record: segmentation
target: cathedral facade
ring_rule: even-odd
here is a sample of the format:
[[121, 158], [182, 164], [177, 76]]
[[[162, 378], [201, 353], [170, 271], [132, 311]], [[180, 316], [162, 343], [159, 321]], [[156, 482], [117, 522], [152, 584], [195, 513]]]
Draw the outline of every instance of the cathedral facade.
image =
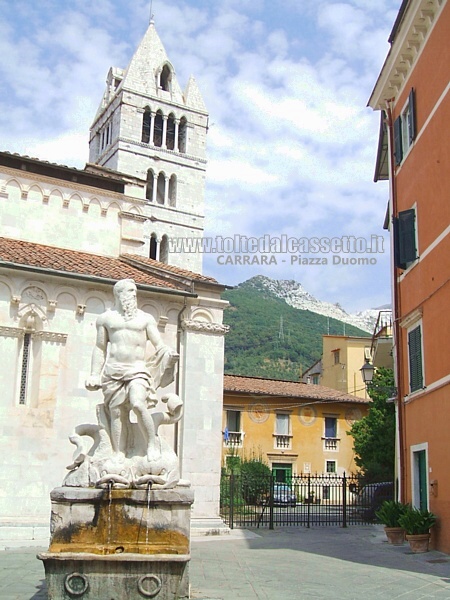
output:
[[130, 277], [137, 283], [139, 308], [154, 316], [164, 342], [178, 351], [180, 358], [176, 379], [164, 392], [177, 392], [184, 400], [185, 414], [174, 431], [168, 429], [164, 435], [179, 455], [182, 478], [190, 481], [194, 489], [193, 525], [208, 530], [218, 528], [224, 340], [222, 285], [202, 274], [202, 253], [194, 246], [182, 253], [176, 245], [179, 238], [200, 241], [203, 235], [206, 156], [207, 111], [195, 80], [191, 77], [183, 92], [152, 22], [126, 69], [110, 68], [106, 90], [90, 130], [89, 162], [82, 170], [0, 151], [0, 342], [2, 394], [0, 400], [1, 428], [1, 454], [0, 539], [30, 539], [47, 535], [50, 510], [49, 490], [61, 484], [74, 449], [67, 439], [77, 424], [95, 422], [96, 405], [102, 401], [101, 392], [88, 392], [83, 383], [89, 374], [97, 316], [113, 305], [112, 287], [117, 280]]

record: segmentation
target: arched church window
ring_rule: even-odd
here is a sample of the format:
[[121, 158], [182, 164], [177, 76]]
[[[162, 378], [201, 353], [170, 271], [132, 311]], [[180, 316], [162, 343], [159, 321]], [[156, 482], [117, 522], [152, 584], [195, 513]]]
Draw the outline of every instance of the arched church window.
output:
[[170, 178], [169, 183], [169, 191], [168, 195], [169, 199], [169, 206], [173, 207], [177, 206], [176, 205], [177, 180], [176, 175], [172, 175]]
[[157, 238], [155, 233], [152, 233], [151, 236], [150, 241], [149, 258], [156, 260], [157, 258]]
[[162, 111], [158, 110], [155, 117], [154, 128], [154, 135], [153, 144], [158, 147], [162, 147], [163, 137], [163, 116]]
[[148, 169], [147, 173], [146, 188], [146, 199], [152, 202], [153, 198], [154, 182], [155, 178], [154, 173], [152, 169]]
[[158, 204], [164, 204], [165, 196], [165, 192], [166, 178], [164, 172], [160, 172], [158, 176], [157, 183], [157, 195], [156, 197]]
[[170, 150], [174, 150], [175, 146], [175, 118], [172, 112], [168, 117], [167, 125], [166, 140], [166, 144], [168, 149]]
[[160, 256], [159, 260], [164, 263], [168, 264], [168, 258], [169, 252], [168, 243], [168, 239], [167, 235], [163, 235], [161, 240], [160, 247]]
[[179, 130], [179, 151], [183, 153], [187, 152], [186, 151], [187, 145], [187, 121], [185, 117], [182, 117], [180, 121]]
[[144, 113], [143, 117], [142, 130], [141, 141], [144, 143], [149, 143], [150, 141], [151, 119], [151, 111], [149, 107], [146, 107]]
[[162, 90], [170, 92], [171, 90], [171, 85], [172, 73], [169, 66], [166, 64], [163, 68], [160, 75], [160, 85], [162, 89]]

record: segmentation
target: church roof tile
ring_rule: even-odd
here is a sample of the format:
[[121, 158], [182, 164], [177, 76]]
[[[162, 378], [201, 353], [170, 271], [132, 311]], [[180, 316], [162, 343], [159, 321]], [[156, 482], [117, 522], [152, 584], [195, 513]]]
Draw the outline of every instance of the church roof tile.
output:
[[[165, 288], [189, 293], [188, 286], [180, 280], [168, 277], [170, 271], [166, 264], [154, 262], [158, 267], [158, 272], [152, 273], [147, 269], [143, 270], [119, 258], [110, 257], [18, 240], [0, 237], [0, 264], [5, 267], [43, 270], [50, 275], [55, 274], [91, 279], [106, 280], [110, 281], [126, 278], [133, 278], [137, 285]], [[192, 279], [200, 276], [182, 269], [172, 268], [178, 271], [183, 271], [187, 279], [189, 273]]]

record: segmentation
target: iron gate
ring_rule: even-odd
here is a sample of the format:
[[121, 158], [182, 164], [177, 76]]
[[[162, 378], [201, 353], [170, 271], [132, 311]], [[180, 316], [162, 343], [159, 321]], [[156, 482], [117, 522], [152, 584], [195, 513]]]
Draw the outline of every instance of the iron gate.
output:
[[266, 527], [273, 528], [277, 526], [345, 526], [373, 522], [373, 512], [366, 495], [360, 493], [363, 486], [362, 480], [358, 475], [340, 476], [333, 474], [316, 475], [306, 474], [291, 477], [287, 482], [276, 482], [273, 476], [245, 476], [233, 474], [221, 476], [221, 516], [230, 527]]

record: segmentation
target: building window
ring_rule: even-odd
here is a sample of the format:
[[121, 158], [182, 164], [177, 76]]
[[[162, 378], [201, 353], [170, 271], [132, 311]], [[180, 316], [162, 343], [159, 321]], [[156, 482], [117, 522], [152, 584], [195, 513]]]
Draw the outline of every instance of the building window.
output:
[[406, 269], [418, 258], [417, 254], [416, 239], [416, 220], [415, 209], [409, 209], [404, 211], [399, 212], [397, 217], [393, 219], [394, 251], [394, 260], [396, 268]]
[[335, 460], [327, 460], [326, 463], [326, 473], [337, 473], [336, 462]]
[[276, 414], [276, 418], [275, 447], [278, 449], [285, 449], [291, 447], [291, 440], [292, 436], [290, 434], [290, 414]]
[[314, 385], [318, 385], [319, 383], [319, 375], [313, 375], [312, 380], [312, 382]]
[[415, 98], [414, 89], [411, 89], [406, 105], [401, 114], [394, 122], [394, 156], [396, 165], [400, 164], [411, 146], [416, 136], [415, 113]]
[[241, 417], [241, 412], [236, 410], [226, 410], [226, 427], [224, 433], [224, 441], [226, 446], [231, 447], [242, 447]]
[[331, 450], [335, 451], [338, 450], [337, 426], [337, 417], [325, 417], [324, 448], [326, 450]]
[[334, 358], [334, 364], [336, 365], [340, 364], [340, 351], [338, 348], [337, 350], [333, 350]]
[[410, 392], [413, 392], [423, 388], [423, 375], [422, 352], [422, 345], [421, 324], [412, 329], [408, 333], [408, 344], [409, 362], [410, 384]]

